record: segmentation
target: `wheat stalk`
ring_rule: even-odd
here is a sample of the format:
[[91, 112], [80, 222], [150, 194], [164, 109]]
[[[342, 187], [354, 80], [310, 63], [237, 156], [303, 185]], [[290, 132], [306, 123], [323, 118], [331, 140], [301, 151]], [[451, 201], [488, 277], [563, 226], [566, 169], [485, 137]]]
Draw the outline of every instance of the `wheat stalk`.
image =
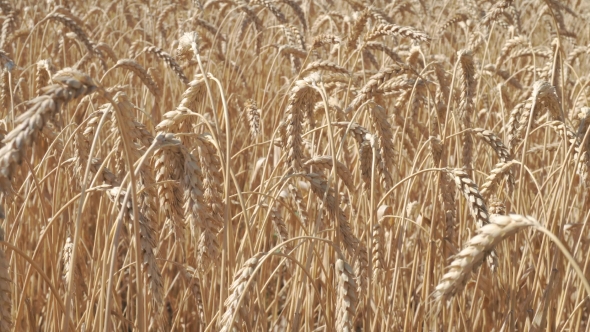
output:
[[[12, 305], [10, 284], [11, 286], [11, 280], [9, 272], [9, 261], [6, 256], [4, 251], [0, 248], [0, 330], [5, 331], [10, 331], [12, 327], [12, 318], [11, 311]], [[0, 227], [0, 241], [5, 241], [4, 235], [4, 231], [2, 227]]]

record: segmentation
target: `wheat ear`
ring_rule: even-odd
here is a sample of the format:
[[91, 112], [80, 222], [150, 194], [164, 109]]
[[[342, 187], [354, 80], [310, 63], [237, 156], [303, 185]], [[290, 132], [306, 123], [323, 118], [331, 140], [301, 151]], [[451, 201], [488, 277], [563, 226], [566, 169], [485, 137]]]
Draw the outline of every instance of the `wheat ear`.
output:
[[338, 278], [337, 300], [336, 305], [336, 318], [335, 329], [338, 331], [354, 331], [353, 324], [353, 320], [355, 315], [355, 311], [358, 300], [356, 291], [357, 287], [354, 278], [352, 267], [342, 259], [338, 259], [335, 264], [336, 274]]
[[223, 194], [221, 170], [221, 162], [211, 136], [205, 134], [197, 136], [197, 158], [202, 172], [203, 198], [206, 207], [210, 218], [206, 218], [206, 224], [202, 233], [199, 247], [199, 253], [200, 257], [207, 257], [211, 261], [215, 262], [219, 255], [220, 251], [216, 236], [223, 228], [223, 207], [222, 196]]
[[244, 104], [244, 113], [246, 113], [247, 118], [250, 125], [250, 131], [252, 138], [256, 138], [260, 132], [260, 111], [257, 106], [256, 102], [252, 99], [248, 99]]
[[311, 173], [302, 175], [310, 182], [311, 189], [320, 200], [325, 198], [327, 210], [332, 219], [338, 223], [338, 231], [340, 232], [342, 243], [349, 254], [354, 258], [359, 244], [358, 238], [354, 235], [344, 212], [336, 203], [336, 199], [334, 191], [332, 188], [328, 188], [328, 183], [324, 177], [315, 173]]
[[326, 71], [338, 74], [348, 75], [349, 73], [347, 69], [339, 65], [328, 60], [319, 60], [313, 62], [309, 64], [301, 71], [300, 76], [304, 76], [308, 73], [316, 71]]
[[304, 33], [308, 28], [307, 25], [307, 22], [305, 14], [299, 3], [293, 0], [279, 0], [279, 2], [283, 3], [290, 7], [298, 18], [303, 28]]
[[514, 163], [514, 161], [509, 161], [507, 162], [501, 162], [495, 165], [493, 169], [491, 170], [490, 174], [480, 188], [480, 192], [483, 198], [487, 198], [493, 193], [497, 186], [500, 178], [502, 175], [509, 174]]
[[374, 94], [378, 92], [378, 88], [385, 82], [391, 79], [399, 76], [405, 73], [407, 69], [398, 65], [392, 65], [387, 67], [383, 68], [376, 74], [370, 77], [368, 81], [360, 91], [358, 95], [353, 99], [348, 108], [351, 109], [355, 109], [360, 106], [364, 103], [372, 98]]
[[429, 42], [431, 39], [429, 35], [424, 32], [408, 26], [401, 26], [393, 24], [379, 24], [369, 32], [365, 39], [367, 41], [371, 41], [385, 35], [402, 37], [409, 38], [417, 42]]
[[[153, 158], [156, 175], [155, 179], [158, 183], [162, 183], [157, 187], [160, 207], [164, 214], [167, 223], [172, 229], [176, 238], [181, 239], [183, 236], [183, 225], [182, 221], [184, 213], [182, 207], [182, 203], [184, 200], [184, 196], [179, 184], [183, 176], [184, 166], [184, 161], [183, 156], [179, 148], [173, 145], [169, 145], [164, 148], [161, 148], [156, 151]], [[172, 134], [163, 136], [168, 140], [174, 139]]]
[[[469, 129], [471, 126], [471, 117], [474, 112], [474, 101], [473, 101], [475, 89], [475, 70], [472, 53], [468, 50], [462, 50], [458, 52], [460, 67], [461, 95], [459, 108], [460, 110], [460, 117], [462, 120], [462, 129]], [[463, 136], [463, 145], [462, 149], [463, 161], [463, 166], [469, 170], [471, 169], [473, 142], [471, 137], [467, 132]]]
[[[145, 274], [152, 297], [152, 308], [158, 312], [161, 312], [164, 293], [161, 274], [156, 262], [155, 249], [156, 249], [155, 230], [153, 222], [144, 215], [138, 211], [138, 219], [140, 239], [137, 244], [141, 246], [141, 253], [142, 269]], [[126, 191], [118, 187], [113, 187], [107, 191], [107, 195], [111, 201], [115, 202], [120, 209], [124, 209], [125, 216], [133, 221], [133, 208], [130, 200], [127, 200], [125, 206], [123, 206]]]
[[47, 20], [53, 20], [57, 21], [61, 23], [73, 32], [80, 41], [84, 44], [87, 49], [88, 53], [96, 55], [102, 59], [103, 55], [96, 47], [95, 43], [91, 41], [80, 25], [76, 21], [69, 17], [65, 15], [58, 13], [54, 13], [46, 17]]
[[42, 95], [33, 99], [27, 103], [27, 111], [18, 117], [16, 121], [21, 123], [16, 127], [5, 137], [4, 141], [5, 145], [0, 149], [0, 190], [4, 193], [9, 193], [13, 174], [16, 168], [21, 162], [26, 152], [26, 148], [31, 145], [39, 133], [48, 121], [54, 117], [61, 109], [66, 104], [73, 99], [92, 93], [97, 87], [90, 77], [78, 71], [68, 68], [58, 72], [54, 75], [53, 80], [56, 84], [44, 88]]
[[17, 21], [18, 17], [17, 12], [11, 8], [7, 11], [3, 11], [6, 15], [2, 25], [2, 28], [0, 36], [0, 49], [7, 50], [11, 49], [11, 44], [12, 38], [16, 29]]
[[509, 150], [497, 136], [491, 131], [480, 128], [475, 128], [470, 131], [475, 134], [475, 136], [481, 139], [489, 145], [496, 153], [500, 159], [501, 162], [506, 162], [512, 159], [512, 157]]
[[114, 67], [115, 68], [121, 68], [129, 70], [135, 74], [146, 86], [152, 94], [156, 98], [160, 97], [160, 90], [158, 86], [155, 82], [152, 76], [148, 73], [146, 69], [134, 60], [132, 59], [119, 59]]
[[183, 92], [181, 101], [176, 109], [165, 113], [161, 122], [156, 125], [156, 131], [161, 133], [172, 132], [190, 132], [190, 116], [196, 112], [198, 104], [203, 100], [205, 93], [205, 86], [203, 77], [200, 77], [188, 83], [188, 88]]
[[249, 297], [248, 290], [251, 278], [255, 278], [254, 273], [259, 264], [259, 262], [267, 253], [259, 253], [247, 260], [239, 270], [234, 274], [234, 278], [229, 290], [231, 293], [225, 301], [226, 310], [221, 318], [220, 325], [220, 332], [229, 332], [236, 328], [240, 329], [242, 321], [245, 319], [246, 310]]
[[[302, 165], [307, 169], [312, 166], [320, 170], [326, 170], [331, 171], [333, 167], [333, 163], [332, 156], [329, 155], [325, 156], [317, 156], [310, 159]], [[341, 162], [337, 161], [336, 169], [338, 176], [348, 188], [353, 193], [355, 188], [352, 176], [347, 166]]]
[[357, 48], [357, 41], [365, 27], [370, 16], [370, 10], [363, 10], [358, 18], [350, 28], [349, 31], [347, 41], [347, 46], [351, 51]]
[[188, 85], [190, 81], [189, 80], [184, 73], [181, 67], [171, 55], [167, 53], [162, 49], [158, 47], [154, 46], [148, 46], [143, 49], [143, 52], [149, 53], [153, 54], [165, 62], [168, 67], [172, 70], [183, 83]]
[[159, 101], [161, 97], [160, 93], [161, 93], [160, 89], [152, 76], [138, 63], [132, 59], [120, 59], [113, 68], [121, 68], [126, 69], [134, 73], [143, 83], [154, 97], [154, 104], [151, 111], [152, 121], [159, 122], [160, 118], [159, 107]]
[[432, 295], [436, 302], [447, 300], [462, 290], [471, 272], [475, 271], [482, 263], [486, 255], [490, 253], [498, 243], [525, 227], [532, 226], [537, 222], [530, 217], [512, 214], [508, 216], [503, 216], [497, 215], [493, 217], [491, 222], [478, 230], [478, 234], [468, 241], [465, 246], [454, 258], [448, 269], [448, 271], [442, 278]]
[[478, 226], [481, 227], [489, 223], [489, 214], [484, 200], [479, 191], [477, 186], [474, 181], [470, 179], [467, 173], [462, 169], [453, 169], [448, 173], [454, 178], [457, 189], [461, 191], [465, 198], [469, 206], [469, 208]]
[[372, 232], [372, 242], [371, 246], [372, 254], [373, 278], [376, 283], [379, 277], [385, 268], [385, 255], [384, 248], [385, 242], [384, 236], [381, 225], [381, 221], [373, 225]]
[[287, 161], [294, 171], [299, 171], [302, 167], [303, 151], [302, 132], [303, 114], [309, 113], [313, 109], [312, 94], [312, 88], [307, 80], [300, 80], [295, 82], [295, 86], [291, 90], [289, 100], [289, 104], [285, 112], [287, 116], [287, 140], [286, 144], [287, 154]]
[[[455, 197], [455, 188], [452, 177], [448, 174], [442, 173], [439, 176], [438, 183], [440, 192], [439, 195], [439, 199], [442, 205], [445, 221], [445, 232], [444, 237], [451, 245], [455, 245], [456, 241], [455, 242], [454, 231], [456, 218]], [[439, 165], [443, 167], [446, 166], [446, 160], [442, 158], [444, 147], [441, 140], [435, 137], [430, 137], [430, 146], [432, 153], [434, 164], [435, 167]]]

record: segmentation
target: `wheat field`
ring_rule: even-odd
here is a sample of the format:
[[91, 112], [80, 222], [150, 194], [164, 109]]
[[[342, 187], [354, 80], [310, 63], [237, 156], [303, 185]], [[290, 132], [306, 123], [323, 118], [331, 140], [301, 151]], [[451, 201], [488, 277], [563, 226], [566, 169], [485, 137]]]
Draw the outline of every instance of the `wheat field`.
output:
[[590, 3], [586, 0], [183, 0], [0, 1], [0, 331], [590, 331], [590, 73]]

